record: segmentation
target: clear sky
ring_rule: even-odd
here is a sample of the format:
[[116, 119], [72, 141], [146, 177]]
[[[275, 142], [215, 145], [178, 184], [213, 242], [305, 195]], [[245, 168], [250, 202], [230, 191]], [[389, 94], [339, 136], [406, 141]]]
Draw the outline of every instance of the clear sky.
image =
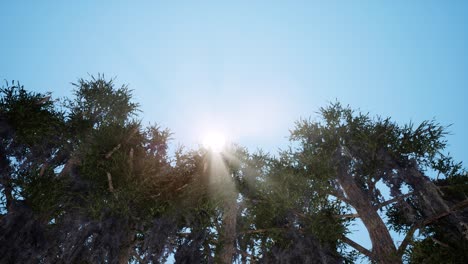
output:
[[260, 147], [273, 152], [287, 144], [288, 131], [299, 117], [314, 117], [318, 108], [336, 99], [364, 111], [392, 117], [401, 123], [435, 118], [443, 124], [452, 124], [449, 149], [457, 159], [466, 161], [468, 142], [465, 136], [468, 126], [468, 103], [468, 1], [374, 1], [211, 1], [45, 1], [2, 1], [0, 27], [0, 79], [19, 80], [28, 88], [38, 91], [52, 91], [56, 97], [69, 95], [72, 87], [69, 83], [89, 74], [103, 73], [110, 77], [117, 77], [116, 83], [129, 85], [142, 107], [144, 122], [156, 122], [174, 131], [175, 142], [191, 146], [198, 144], [205, 130], [222, 130], [233, 140], [251, 148]]
[[175, 142], [196, 147], [205, 131], [216, 130], [226, 133], [230, 139], [253, 150], [257, 147], [273, 152], [287, 145], [287, 136], [295, 121], [301, 117], [316, 117], [316, 110], [335, 99], [363, 111], [392, 117], [401, 123], [435, 118], [444, 125], [452, 124], [448, 149], [458, 161], [468, 162], [468, 117], [468, 1], [252, 1], [18, 1], [0, 2], [0, 80], [19, 80], [26, 88], [41, 92], [52, 91], [54, 96], [69, 96], [72, 88], [70, 83], [89, 74], [103, 73], [109, 77], [117, 77], [116, 84], [129, 84], [142, 108], [144, 122], [156, 122], [174, 131]]

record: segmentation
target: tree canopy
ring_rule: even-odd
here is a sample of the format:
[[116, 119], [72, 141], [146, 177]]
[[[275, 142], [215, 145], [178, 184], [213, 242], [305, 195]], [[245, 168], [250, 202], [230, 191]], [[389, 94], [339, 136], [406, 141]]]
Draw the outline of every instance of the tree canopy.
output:
[[[234, 263], [352, 263], [359, 255], [375, 263], [468, 263], [468, 176], [463, 167], [445, 152], [447, 128], [434, 121], [401, 125], [388, 118], [373, 117], [337, 103], [321, 108], [317, 120], [299, 120], [291, 131], [289, 148], [273, 155], [259, 151], [252, 153], [239, 145], [231, 144], [218, 153], [203, 147], [188, 150], [181, 147], [174, 154], [168, 151], [172, 135], [170, 130], [154, 125], [143, 126], [138, 118], [139, 106], [132, 99], [132, 93], [127, 86], [118, 86], [100, 75], [76, 82], [73, 97], [61, 100], [53, 99], [51, 95], [28, 91], [18, 83], [6, 84], [0, 91], [0, 262], [4, 263], [135, 263]], [[367, 230], [372, 247], [368, 248], [350, 239], [349, 234], [356, 219], [360, 219]], [[402, 241], [395, 241], [394, 231], [402, 237]]]

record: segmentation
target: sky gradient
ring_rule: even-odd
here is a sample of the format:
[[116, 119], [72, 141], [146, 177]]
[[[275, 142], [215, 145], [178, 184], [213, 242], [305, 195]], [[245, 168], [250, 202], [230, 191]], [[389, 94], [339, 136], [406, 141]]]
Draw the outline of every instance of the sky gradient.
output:
[[134, 90], [135, 100], [141, 104], [142, 120], [170, 128], [174, 133], [174, 143], [196, 147], [205, 133], [215, 130], [225, 134], [229, 139], [254, 150], [258, 147], [273, 153], [286, 146], [289, 132], [298, 118], [316, 118], [318, 109], [336, 100], [374, 115], [389, 116], [401, 124], [411, 121], [416, 123], [434, 118], [445, 126], [451, 124], [448, 149], [458, 161], [468, 162], [468, 117], [468, 1], [355, 1], [246, 1], [134, 1], [130, 2], [118, 1], [77, 1], [67, 4], [63, 1], [1, 1], [0, 6], [1, 17], [0, 28], [0, 80], [18, 80], [28, 89], [40, 92], [52, 91], [55, 97], [70, 96], [73, 88], [70, 83], [102, 72], [108, 77], [116, 77], [116, 84], [127, 84]]
[[72, 88], [69, 83], [92, 74], [103, 73], [109, 77], [117, 77], [116, 84], [129, 84], [142, 108], [145, 122], [156, 122], [173, 130], [175, 142], [191, 146], [198, 144], [203, 133], [211, 129], [224, 131], [234, 141], [252, 148], [260, 147], [273, 152], [286, 145], [286, 138], [295, 121], [301, 117], [315, 117], [318, 108], [336, 100], [366, 112], [392, 117], [401, 123], [435, 118], [443, 124], [452, 124], [449, 149], [457, 159], [465, 160], [468, 143], [464, 135], [467, 130], [468, 99], [468, 6], [466, 1], [451, 1], [443, 5], [441, 1], [394, 1], [377, 4], [372, 1], [353, 4], [348, 1], [287, 1], [237, 1], [230, 3], [225, 1], [135, 1], [130, 5], [124, 2], [86, 1], [70, 4], [59, 2], [15, 1], [0, 4], [2, 12], [0, 52], [0, 79], [18, 80], [28, 88], [37, 91], [52, 91], [55, 96], [68, 96]]

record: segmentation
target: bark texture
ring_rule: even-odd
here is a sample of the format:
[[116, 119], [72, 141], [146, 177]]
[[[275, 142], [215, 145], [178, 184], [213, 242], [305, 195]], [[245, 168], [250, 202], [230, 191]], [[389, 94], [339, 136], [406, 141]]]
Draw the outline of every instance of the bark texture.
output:
[[385, 224], [377, 212], [377, 210], [371, 203], [365, 192], [360, 188], [359, 188], [354, 179], [348, 172], [347, 166], [341, 161], [338, 166], [338, 181], [342, 188], [347, 198], [358, 213], [368, 232], [372, 243], [372, 253], [373, 259], [379, 263], [386, 264], [401, 263], [397, 256], [397, 250]]
[[237, 211], [237, 206], [236, 199], [234, 193], [229, 195], [224, 202], [224, 208], [221, 238], [220, 242], [222, 247], [220, 253], [220, 258], [219, 256], [220, 263], [231, 264], [236, 250], [235, 240], [236, 240]]

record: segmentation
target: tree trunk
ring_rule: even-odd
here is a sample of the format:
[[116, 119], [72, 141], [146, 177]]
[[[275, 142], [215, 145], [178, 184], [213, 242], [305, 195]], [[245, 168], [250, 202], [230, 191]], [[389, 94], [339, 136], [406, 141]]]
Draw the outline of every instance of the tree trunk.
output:
[[210, 153], [208, 157], [208, 162], [204, 169], [205, 173], [209, 167], [208, 175], [210, 176], [209, 183], [210, 187], [213, 188], [214, 199], [220, 199], [222, 202], [222, 207], [223, 213], [221, 226], [219, 231], [219, 240], [216, 257], [216, 263], [232, 264], [233, 258], [236, 252], [236, 240], [237, 210], [237, 197], [238, 195], [233, 178], [222, 157], [222, 156], [215, 153]]
[[231, 264], [235, 251], [236, 228], [237, 222], [237, 207], [236, 198], [234, 194], [230, 194], [225, 198], [224, 205], [223, 220], [220, 240], [222, 248], [219, 257], [220, 263]]
[[130, 255], [132, 247], [130, 245], [126, 246], [128, 245], [121, 247], [118, 258], [118, 263], [121, 264], [128, 264], [130, 257]]
[[121, 264], [125, 264], [129, 263], [130, 256], [133, 248], [134, 246], [135, 229], [136, 225], [132, 223], [128, 223], [130, 224], [126, 227], [126, 232], [124, 240], [120, 246], [119, 252], [118, 255], [118, 263]]
[[3, 186], [4, 195], [6, 200], [6, 207], [9, 212], [11, 207], [11, 206], [14, 200], [13, 195], [13, 188], [11, 183], [10, 170], [10, 163], [6, 156], [6, 149], [2, 146], [0, 146], [0, 186]]
[[359, 188], [352, 176], [347, 171], [347, 166], [340, 163], [338, 173], [338, 181], [351, 204], [356, 210], [365, 226], [369, 234], [372, 245], [372, 253], [375, 261], [379, 263], [386, 264], [401, 263], [401, 260], [397, 256], [397, 251], [389, 232], [385, 224], [370, 201], [365, 192]]

